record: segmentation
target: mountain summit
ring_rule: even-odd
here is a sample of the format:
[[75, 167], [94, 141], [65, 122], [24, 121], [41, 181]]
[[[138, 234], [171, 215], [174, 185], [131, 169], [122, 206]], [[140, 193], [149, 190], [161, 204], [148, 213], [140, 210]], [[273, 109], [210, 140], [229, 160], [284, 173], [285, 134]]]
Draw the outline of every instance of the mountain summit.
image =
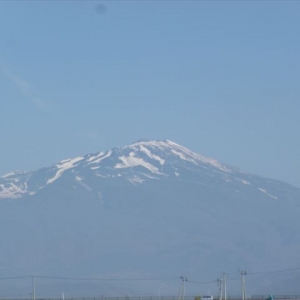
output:
[[[214, 186], [217, 182], [223, 186], [230, 186], [234, 185], [243, 187], [247, 186], [251, 190], [256, 190], [265, 195], [274, 199], [282, 198], [282, 190], [278, 189], [277, 184], [273, 185], [270, 192], [270, 182], [276, 182], [256, 177], [221, 163], [214, 159], [203, 156], [193, 152], [182, 146], [168, 140], [162, 141], [151, 141], [143, 139], [128, 146], [121, 147], [110, 150], [69, 159], [64, 160], [52, 166], [43, 168], [33, 172], [21, 172], [19, 171], [7, 174], [0, 178], [0, 199], [11, 198], [20, 198], [34, 195], [54, 184], [64, 183], [72, 181], [73, 189], [79, 186], [84, 187], [88, 190], [101, 191], [101, 186], [107, 182], [114, 185], [141, 184], [154, 180], [183, 181], [187, 182], [189, 181], [208, 186]], [[94, 186], [90, 186], [92, 181]]]
[[[0, 277], [11, 277], [26, 274], [42, 274], [84, 278], [97, 277], [117, 279], [114, 283], [88, 286], [72, 284], [63, 287], [61, 282], [56, 282], [55, 289], [60, 292], [72, 287], [71, 293], [110, 294], [156, 294], [157, 286], [153, 283], [132, 282], [122, 286], [116, 284], [120, 278], [176, 278], [185, 275], [192, 281], [214, 283], [209, 285], [189, 287], [191, 294], [207, 294], [207, 290], [217, 293], [216, 278], [225, 271], [235, 279], [238, 269], [245, 269], [250, 273], [264, 274], [247, 278], [247, 288], [250, 294], [298, 293], [293, 284], [294, 274], [267, 273], [271, 271], [300, 267], [299, 255], [300, 247], [300, 189], [282, 182], [247, 173], [191, 151], [184, 147], [168, 140], [162, 141], [141, 140], [130, 145], [61, 161], [51, 166], [30, 172], [13, 172], [0, 178], [0, 219], [3, 223], [0, 229], [2, 240]], [[160, 282], [165, 294], [174, 295], [178, 290], [178, 282]], [[232, 281], [227, 292], [237, 294], [239, 290], [239, 282]], [[53, 282], [47, 282], [39, 289], [45, 291], [54, 289]]]
[[142, 183], [148, 180], [171, 178], [177, 177], [179, 181], [183, 173], [208, 169], [215, 172], [221, 172], [225, 177], [234, 170], [220, 163], [213, 159], [202, 156], [191, 151], [171, 141], [150, 141], [143, 139], [128, 146], [116, 148], [110, 150], [78, 157], [61, 161], [53, 166], [47, 167], [34, 172], [16, 172], [5, 175], [0, 179], [0, 198], [18, 198], [33, 195], [50, 185], [67, 177], [71, 178], [80, 185], [84, 183], [89, 185], [86, 179], [96, 178], [100, 181], [116, 178], [116, 182], [127, 181], [133, 184]]

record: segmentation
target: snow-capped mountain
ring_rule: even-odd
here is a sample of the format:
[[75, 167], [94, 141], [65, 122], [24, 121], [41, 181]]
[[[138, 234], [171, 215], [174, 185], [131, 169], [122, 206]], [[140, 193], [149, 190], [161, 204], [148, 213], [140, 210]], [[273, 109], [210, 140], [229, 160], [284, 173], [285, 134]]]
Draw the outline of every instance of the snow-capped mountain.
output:
[[[221, 163], [211, 158], [205, 157], [195, 153], [182, 146], [170, 141], [150, 141], [142, 140], [128, 146], [117, 148], [110, 150], [78, 157], [61, 161], [53, 166], [47, 167], [34, 172], [22, 172], [18, 171], [4, 175], [0, 180], [0, 199], [14, 198], [18, 198], [35, 195], [44, 189], [65, 179], [72, 180], [72, 187], [80, 186], [85, 188], [89, 191], [97, 191], [101, 192], [101, 185], [95, 185], [95, 181], [102, 182], [109, 180], [111, 184], [122, 185], [130, 183], [134, 185], [143, 183], [153, 180], [166, 180], [192, 182], [208, 186], [214, 186], [218, 181], [218, 184], [231, 186], [234, 184], [238, 193], [239, 186], [244, 188], [247, 186], [249, 190], [256, 191], [274, 199], [279, 199], [286, 196], [289, 197], [286, 191], [277, 187], [278, 184], [273, 180], [265, 180], [256, 176], [251, 175]], [[91, 178], [93, 178], [93, 186], [91, 186]], [[272, 186], [270, 191], [270, 183]]]
[[213, 159], [204, 157], [170, 141], [140, 141], [129, 146], [117, 148], [107, 151], [64, 160], [48, 168], [44, 168], [34, 172], [21, 172], [9, 173], [1, 178], [0, 191], [0, 198], [19, 198], [28, 195], [33, 195], [48, 186], [54, 183], [62, 177], [71, 177], [81, 185], [85, 182], [86, 186], [89, 186], [84, 178], [97, 177], [104, 179], [119, 178], [134, 184], [140, 183], [141, 184], [147, 180], [159, 179], [163, 179], [167, 177], [176, 177], [180, 180], [180, 173], [177, 171], [181, 168], [196, 172], [198, 168], [205, 169], [210, 168], [215, 172], [222, 172], [225, 181], [228, 179], [228, 175], [235, 170], [219, 163]]
[[[300, 248], [300, 189], [279, 181], [256, 176], [195, 153], [171, 141], [151, 141], [141, 140], [130, 145], [61, 161], [54, 165], [30, 172], [14, 172], [0, 178], [0, 233], [2, 244], [0, 248], [0, 277], [36, 274], [78, 277], [145, 278], [158, 278], [186, 276], [192, 281], [205, 282], [214, 280], [225, 270], [233, 281], [228, 280], [228, 291], [237, 294], [240, 286], [237, 269], [245, 269], [250, 272], [281, 270], [300, 266], [299, 252]], [[297, 288], [290, 284], [297, 274], [276, 273], [248, 276], [247, 281], [250, 293], [297, 293]], [[156, 294], [157, 288], [154, 282], [137, 283], [133, 281], [124, 285], [120, 283], [85, 286], [69, 283], [70, 293], [111, 294]], [[187, 287], [187, 293], [206, 294], [209, 290], [217, 294], [217, 284]], [[159, 282], [165, 294], [178, 294], [178, 282]], [[40, 289], [53, 291], [53, 282], [44, 282]], [[67, 291], [68, 287], [56, 282], [56, 286]]]

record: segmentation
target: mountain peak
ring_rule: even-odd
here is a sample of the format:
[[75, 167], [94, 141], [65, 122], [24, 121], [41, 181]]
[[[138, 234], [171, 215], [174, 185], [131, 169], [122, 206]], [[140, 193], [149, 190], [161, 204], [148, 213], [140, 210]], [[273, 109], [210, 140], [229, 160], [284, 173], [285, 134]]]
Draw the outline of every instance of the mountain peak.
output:
[[196, 153], [170, 140], [153, 140], [141, 139], [136, 142], [127, 146], [120, 147], [105, 151], [90, 154], [61, 161], [49, 167], [45, 167], [36, 171], [30, 172], [14, 172], [0, 178], [0, 198], [20, 198], [34, 195], [45, 189], [58, 185], [65, 188], [71, 184], [72, 188], [78, 185], [89, 191], [94, 191], [101, 192], [101, 186], [108, 184], [114, 186], [114, 185], [143, 184], [154, 180], [163, 182], [170, 181], [192, 182], [213, 187], [218, 183], [229, 187], [231, 183], [250, 187], [255, 185], [258, 191], [274, 199], [280, 198], [275, 194], [273, 194], [265, 184], [258, 186], [253, 177], [235, 168], [223, 164], [212, 158], [206, 157]]
[[107, 180], [109, 179], [115, 181], [117, 177], [119, 183], [120, 180], [134, 184], [140, 184], [153, 179], [160, 180], [171, 178], [179, 179], [189, 172], [199, 172], [198, 169], [209, 169], [226, 174], [232, 173], [233, 169], [211, 158], [205, 157], [169, 140], [151, 140], [143, 138], [134, 143], [127, 146], [120, 147], [109, 150], [64, 160], [53, 165], [33, 172], [14, 172], [0, 178], [0, 198], [20, 198], [27, 195], [33, 195], [47, 187], [55, 183], [64, 181], [63, 178], [71, 178], [82, 185], [84, 177], [94, 178], [97, 182], [100, 178]]
[[150, 152], [153, 150], [155, 155], [161, 154], [163, 158], [170, 156], [177, 156], [177, 158], [183, 161], [188, 161], [196, 165], [206, 164], [218, 169], [223, 172], [232, 172], [233, 168], [231, 168], [223, 164], [212, 158], [201, 155], [190, 150], [172, 141], [168, 140], [146, 140], [144, 141], [136, 142], [128, 146], [122, 147], [124, 150], [129, 148], [133, 150], [138, 151], [145, 152], [150, 158]]

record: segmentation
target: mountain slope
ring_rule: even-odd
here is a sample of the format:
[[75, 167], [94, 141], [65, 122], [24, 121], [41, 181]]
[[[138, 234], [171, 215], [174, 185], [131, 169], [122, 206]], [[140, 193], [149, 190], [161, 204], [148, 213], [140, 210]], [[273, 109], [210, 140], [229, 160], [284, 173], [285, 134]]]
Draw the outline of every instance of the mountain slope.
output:
[[141, 184], [154, 180], [165, 180], [182, 181], [214, 187], [215, 185], [230, 188], [235, 187], [237, 193], [246, 188], [249, 191], [256, 192], [260, 195], [279, 200], [285, 198], [292, 200], [294, 188], [290, 186], [288, 188], [278, 181], [260, 178], [220, 163], [216, 160], [199, 155], [171, 141], [141, 141], [128, 146], [117, 148], [107, 151], [64, 160], [50, 167], [33, 172], [18, 172], [7, 174], [0, 179], [0, 199], [15, 198], [35, 195], [44, 189], [61, 181], [71, 180], [73, 185], [80, 186], [90, 191], [101, 191], [96, 183], [103, 182], [115, 185]]
[[[300, 223], [298, 219], [300, 208], [300, 190], [286, 183], [249, 174], [193, 152], [171, 141], [147, 141], [143, 140], [127, 146], [62, 161], [52, 166], [31, 172], [17, 172], [8, 174], [0, 179], [0, 229], [2, 238], [0, 276], [12, 276], [28, 274], [44, 274], [76, 277], [152, 278], [188, 276], [191, 280], [208, 281], [216, 279], [223, 270], [235, 278], [240, 267], [250, 272], [277, 270], [299, 266], [300, 234]], [[152, 282], [142, 283], [132, 282], [124, 284], [108, 283], [100, 287], [96, 284], [88, 291], [98, 293], [104, 290], [111, 294], [123, 293], [140, 294], [148, 293], [156, 294], [157, 286]], [[274, 273], [274, 276], [253, 276], [248, 279], [250, 293], [287, 293], [284, 286], [277, 284], [283, 279]], [[217, 291], [216, 283], [190, 287], [186, 290], [198, 294]], [[160, 282], [166, 294], [176, 294], [179, 282]], [[239, 282], [234, 280], [228, 285], [229, 292], [239, 293]], [[72, 285], [72, 293], [83, 291], [85, 287]], [[54, 286], [52, 281], [43, 284], [45, 292], [48, 286]], [[293, 279], [295, 274], [288, 273], [285, 278]]]

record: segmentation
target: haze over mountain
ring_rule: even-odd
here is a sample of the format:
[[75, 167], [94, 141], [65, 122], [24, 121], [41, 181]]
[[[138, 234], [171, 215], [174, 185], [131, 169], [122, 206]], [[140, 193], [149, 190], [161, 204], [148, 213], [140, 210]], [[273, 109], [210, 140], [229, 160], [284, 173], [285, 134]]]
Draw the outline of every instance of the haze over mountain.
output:
[[[299, 274], [294, 272], [251, 274], [299, 267], [300, 236], [300, 189], [286, 183], [253, 175], [193, 152], [171, 141], [153, 141], [141, 140], [130, 145], [61, 161], [54, 165], [30, 172], [19, 171], [8, 174], [0, 178], [0, 218], [1, 222], [0, 277], [33, 275], [40, 276], [107, 278], [119, 279], [178, 278], [183, 275], [192, 281], [204, 282], [216, 280], [223, 271], [228, 273], [228, 292], [238, 294], [240, 287], [238, 269], [246, 269], [249, 273], [247, 281], [250, 293], [297, 293], [298, 287], [293, 284]], [[159, 288], [162, 294], [177, 294], [181, 280], [158, 281], [106, 282], [75, 283], [71, 280], [67, 285], [58, 279], [40, 282], [40, 293], [69, 291], [69, 294], [156, 294]], [[204, 294], [217, 291], [216, 283], [187, 286], [187, 293]], [[13, 287], [26, 294], [27, 285], [21, 282], [12, 285], [8, 284], [1, 289], [6, 293]]]

